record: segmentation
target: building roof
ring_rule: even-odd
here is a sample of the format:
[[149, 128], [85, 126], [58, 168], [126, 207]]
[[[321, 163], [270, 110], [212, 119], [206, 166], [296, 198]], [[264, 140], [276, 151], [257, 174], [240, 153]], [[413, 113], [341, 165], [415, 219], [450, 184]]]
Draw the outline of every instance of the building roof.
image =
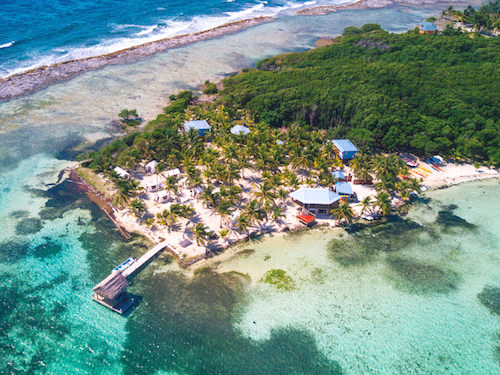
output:
[[336, 192], [337, 194], [346, 195], [352, 195], [353, 193], [352, 187], [350, 183], [348, 182], [336, 182], [335, 184]]
[[424, 21], [426, 22], [421, 22], [419, 26], [418, 26], [420, 30], [425, 31], [436, 31], [437, 29], [436, 25], [430, 22], [428, 22]]
[[174, 168], [176, 169], [169, 170], [162, 173], [165, 177], [170, 177], [177, 176], [181, 174], [180, 170], [178, 168]]
[[114, 169], [114, 170], [120, 177], [124, 177], [129, 175], [128, 172], [121, 168], [122, 167], [116, 166]]
[[145, 169], [147, 170], [149, 169], [154, 170], [156, 169], [157, 161], [154, 160], [146, 164]]
[[96, 293], [101, 296], [108, 299], [114, 299], [126, 290], [129, 284], [125, 277], [123, 276], [121, 272], [114, 272], [107, 277], [93, 288]]
[[186, 131], [189, 131], [190, 129], [201, 130], [208, 130], [210, 129], [210, 125], [204, 120], [191, 120], [193, 121], [188, 121], [184, 123], [184, 127]]
[[157, 192], [157, 195], [159, 199], [163, 199], [167, 197], [170, 194], [166, 191], [164, 190]]
[[250, 129], [248, 127], [240, 125], [234, 125], [230, 130], [231, 133], [235, 135], [246, 135], [250, 133]]
[[289, 194], [289, 196], [298, 201], [304, 204], [312, 204], [329, 205], [337, 201], [341, 198], [338, 194], [326, 188], [301, 188]]
[[331, 173], [334, 178], [341, 179], [345, 179], [345, 174], [341, 171], [335, 171]]
[[335, 147], [341, 152], [358, 152], [359, 150], [354, 146], [350, 140], [344, 139], [336, 139], [332, 141]]

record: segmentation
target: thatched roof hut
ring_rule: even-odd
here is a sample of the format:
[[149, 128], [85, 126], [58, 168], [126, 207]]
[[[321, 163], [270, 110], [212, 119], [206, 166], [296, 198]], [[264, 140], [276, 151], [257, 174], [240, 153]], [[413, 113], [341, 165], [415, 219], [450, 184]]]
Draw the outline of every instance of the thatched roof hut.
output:
[[103, 298], [110, 300], [118, 300], [121, 294], [125, 292], [129, 284], [125, 277], [119, 272], [114, 272], [107, 277], [93, 288], [96, 294]]

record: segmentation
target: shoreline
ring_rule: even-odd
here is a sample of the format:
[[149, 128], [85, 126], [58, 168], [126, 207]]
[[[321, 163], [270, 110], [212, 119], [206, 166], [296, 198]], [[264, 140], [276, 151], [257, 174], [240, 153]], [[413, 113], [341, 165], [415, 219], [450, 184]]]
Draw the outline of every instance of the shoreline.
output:
[[[198, 42], [217, 38], [242, 31], [264, 23], [275, 21], [278, 15], [245, 19], [221, 25], [214, 28], [190, 34], [185, 34], [166, 38], [141, 44], [107, 54], [66, 61], [38, 67], [24, 72], [16, 73], [6, 77], [0, 78], [0, 103], [39, 91], [53, 84], [64, 82], [88, 71], [97, 70], [109, 65], [114, 65], [132, 63], [148, 58], [158, 53], [177, 48]], [[339, 5], [319, 6], [302, 9], [295, 12], [293, 16], [316, 16], [344, 10], [359, 9], [377, 9], [393, 5], [410, 6], [444, 4], [448, 4], [447, 0], [442, 3], [438, 0], [360, 0]]]
[[[318, 218], [317, 224], [311, 227], [305, 227], [298, 222], [294, 224], [290, 223], [276, 227], [272, 225], [263, 227], [260, 231], [254, 230], [239, 235], [233, 239], [204, 246], [194, 246], [193, 253], [188, 256], [186, 250], [181, 248], [175, 243], [170, 244], [167, 253], [175, 258], [180, 267], [187, 269], [196, 264], [196, 268], [203, 267], [207, 262], [214, 261], [213, 258], [218, 258], [228, 250], [249, 242], [254, 238], [279, 237], [300, 232], [329, 229], [338, 229], [344, 227], [332, 219]], [[119, 210], [111, 204], [111, 200], [96, 187], [92, 185], [81, 176], [77, 170], [73, 170], [70, 176], [74, 174], [85, 183], [79, 184], [73, 177], [69, 179], [80, 186], [81, 192], [85, 192], [106, 214], [126, 239], [123, 230], [127, 233], [136, 233], [147, 238], [155, 244], [165, 240], [159, 233], [155, 235], [152, 229], [147, 227], [144, 223], [140, 223], [126, 210]], [[482, 167], [477, 169], [471, 164], [464, 163], [456, 165], [451, 163], [441, 168], [450, 176], [441, 177], [441, 172], [430, 176], [421, 184], [427, 186], [428, 191], [432, 191], [450, 188], [456, 185], [487, 180], [500, 180], [500, 172], [496, 169]], [[395, 198], [392, 203], [394, 215], [400, 215], [399, 209], [409, 203]], [[361, 221], [360, 213], [356, 212], [355, 217]], [[354, 203], [353, 208], [357, 210], [359, 203]], [[174, 231], [168, 236], [179, 234]], [[205, 250], [200, 253], [198, 247]], [[193, 198], [191, 204], [197, 201]], [[103, 201], [103, 206], [97, 201]], [[425, 195], [425, 190], [420, 193]]]
[[152, 56], [157, 53], [202, 41], [216, 38], [241, 31], [254, 26], [273, 21], [276, 17], [259, 17], [225, 24], [208, 30], [190, 34], [185, 34], [150, 42], [107, 54], [62, 62], [47, 66], [43, 66], [6, 77], [0, 79], [0, 103], [19, 96], [27, 95], [45, 88], [53, 84], [64, 82], [88, 71], [96, 70], [109, 65], [132, 63]]

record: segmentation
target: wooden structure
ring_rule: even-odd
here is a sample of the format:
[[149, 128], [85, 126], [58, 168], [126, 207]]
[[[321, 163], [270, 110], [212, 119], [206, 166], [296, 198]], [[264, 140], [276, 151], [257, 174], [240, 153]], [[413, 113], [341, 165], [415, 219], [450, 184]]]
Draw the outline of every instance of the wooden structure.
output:
[[337, 193], [325, 188], [301, 188], [289, 194], [292, 199], [304, 209], [314, 214], [329, 214], [330, 210], [338, 206], [338, 202], [341, 197]]
[[119, 272], [114, 272], [107, 277], [92, 289], [95, 293], [92, 297], [95, 301], [118, 313], [122, 314], [133, 305], [134, 301], [127, 293], [127, 288], [129, 284], [125, 277]]
[[122, 271], [113, 272], [107, 277], [92, 289], [96, 293], [92, 296], [93, 300], [99, 303], [115, 312], [122, 314], [128, 310], [134, 303], [134, 301], [127, 292], [127, 289], [129, 285], [129, 280], [136, 275], [162, 252], [169, 245], [164, 241], [154, 247], [142, 256], [130, 266]]

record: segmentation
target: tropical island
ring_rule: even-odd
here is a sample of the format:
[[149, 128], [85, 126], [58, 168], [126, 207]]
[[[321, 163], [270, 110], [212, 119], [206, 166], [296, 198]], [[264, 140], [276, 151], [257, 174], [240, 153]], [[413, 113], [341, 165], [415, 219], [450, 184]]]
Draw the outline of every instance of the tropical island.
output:
[[170, 102], [155, 119], [143, 125], [136, 110], [125, 110], [120, 113], [122, 127], [126, 134], [98, 150], [80, 156], [79, 175], [98, 191], [111, 208], [109, 214], [121, 228], [143, 234], [155, 242], [169, 241], [172, 252], [186, 265], [251, 236], [296, 229], [316, 223], [334, 226], [351, 223], [356, 217], [370, 220], [385, 216], [420, 193], [421, 185], [443, 186], [470, 179], [499, 176], [500, 156], [500, 45], [498, 39], [450, 27], [439, 32], [423, 33], [417, 28], [402, 34], [390, 34], [374, 23], [359, 28], [349, 27], [329, 45], [305, 52], [280, 55], [260, 61], [254, 69], [244, 69], [219, 83], [205, 82], [201, 96], [186, 90], [170, 97]]

